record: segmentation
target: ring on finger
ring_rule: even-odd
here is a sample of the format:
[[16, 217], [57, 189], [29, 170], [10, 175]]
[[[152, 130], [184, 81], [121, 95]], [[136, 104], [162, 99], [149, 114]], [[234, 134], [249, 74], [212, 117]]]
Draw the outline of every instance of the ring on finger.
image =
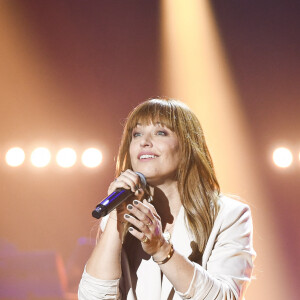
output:
[[153, 224], [152, 220], [150, 219], [149, 223], [145, 225], [148, 227]]
[[140, 242], [144, 243], [146, 243], [150, 240], [149, 239], [148, 237], [144, 235], [144, 237], [142, 241]]

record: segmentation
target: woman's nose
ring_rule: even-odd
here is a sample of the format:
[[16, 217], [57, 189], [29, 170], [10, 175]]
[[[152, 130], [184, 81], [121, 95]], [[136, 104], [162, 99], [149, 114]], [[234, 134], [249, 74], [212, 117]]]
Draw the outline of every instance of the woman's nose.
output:
[[140, 145], [143, 147], [152, 147], [152, 142], [151, 135], [149, 134], [144, 134], [141, 139], [140, 141]]

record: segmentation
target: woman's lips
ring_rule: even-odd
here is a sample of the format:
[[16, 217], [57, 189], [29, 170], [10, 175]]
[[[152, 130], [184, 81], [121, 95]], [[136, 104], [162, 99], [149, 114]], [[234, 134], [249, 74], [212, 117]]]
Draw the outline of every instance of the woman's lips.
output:
[[147, 154], [143, 153], [145, 154], [139, 154], [138, 159], [141, 160], [150, 159], [154, 159], [158, 157], [157, 155], [150, 153], [152, 154], [148, 153]]

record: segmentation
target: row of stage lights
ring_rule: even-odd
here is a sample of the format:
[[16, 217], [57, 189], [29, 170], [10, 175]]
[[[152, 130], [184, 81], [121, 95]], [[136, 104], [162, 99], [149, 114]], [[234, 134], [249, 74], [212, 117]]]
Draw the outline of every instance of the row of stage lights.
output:
[[[284, 147], [280, 147], [280, 148], [275, 149], [273, 153], [273, 161], [276, 166], [282, 168], [287, 168], [291, 166], [293, 162], [294, 158], [292, 153], [289, 149]], [[299, 161], [300, 159], [300, 152], [299, 154]]]
[[[48, 148], [40, 147], [32, 151], [30, 158], [31, 163], [34, 167], [41, 168], [46, 167], [51, 162], [52, 156], [50, 151]], [[60, 167], [64, 168], [68, 168], [72, 167], [76, 164], [77, 160], [77, 155], [75, 150], [71, 148], [63, 148], [56, 153], [56, 162]], [[101, 164], [102, 160], [102, 155], [101, 151], [95, 148], [88, 148], [82, 153], [81, 157], [81, 161], [83, 165], [89, 168], [96, 168]], [[16, 167], [21, 166], [24, 162], [26, 158], [25, 151], [19, 147], [15, 147], [8, 150], [5, 156], [6, 163], [12, 167]]]
[[[75, 150], [71, 148], [63, 148], [57, 152], [56, 157], [56, 161], [59, 166], [63, 168], [69, 168], [75, 165], [77, 161], [77, 155]], [[46, 167], [51, 161], [51, 153], [48, 149], [43, 147], [39, 147], [32, 152], [30, 156], [30, 160], [33, 166], [40, 168]], [[287, 148], [281, 147], [274, 150], [273, 155], [273, 161], [275, 165], [282, 168], [286, 168], [292, 165], [293, 160], [293, 156], [291, 151]], [[102, 155], [101, 151], [95, 148], [90, 148], [85, 150], [82, 154], [81, 159], [82, 164], [89, 168], [93, 168], [97, 167], [101, 164], [102, 160]], [[8, 150], [5, 157], [6, 162], [9, 166], [14, 167], [18, 167], [24, 163], [26, 156], [23, 148], [15, 147]], [[299, 158], [300, 160], [300, 153]]]

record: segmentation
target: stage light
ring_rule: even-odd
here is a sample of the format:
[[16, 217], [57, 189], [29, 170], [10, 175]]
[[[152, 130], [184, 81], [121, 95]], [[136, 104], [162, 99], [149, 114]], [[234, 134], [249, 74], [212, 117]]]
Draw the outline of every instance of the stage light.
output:
[[93, 168], [99, 166], [102, 161], [102, 155], [101, 151], [95, 148], [88, 148], [90, 149], [85, 150], [82, 155], [82, 162], [86, 167]]
[[285, 168], [290, 166], [293, 160], [293, 156], [290, 150], [286, 148], [282, 147], [278, 148], [273, 152], [273, 160], [274, 162], [278, 167]]
[[49, 150], [47, 148], [39, 147], [34, 150], [31, 155], [31, 161], [34, 166], [40, 168], [44, 167], [48, 165], [51, 159], [51, 155]]
[[68, 168], [73, 166], [76, 162], [77, 158], [76, 152], [71, 148], [63, 148], [58, 152], [56, 156], [56, 160], [58, 165], [64, 168]]
[[20, 148], [19, 147], [15, 147], [10, 149], [9, 149], [7, 153], [6, 154], [6, 158], [5, 156], [6, 162], [7, 164], [12, 167], [16, 167], [21, 165], [24, 161], [25, 159], [25, 155], [24, 151]]

